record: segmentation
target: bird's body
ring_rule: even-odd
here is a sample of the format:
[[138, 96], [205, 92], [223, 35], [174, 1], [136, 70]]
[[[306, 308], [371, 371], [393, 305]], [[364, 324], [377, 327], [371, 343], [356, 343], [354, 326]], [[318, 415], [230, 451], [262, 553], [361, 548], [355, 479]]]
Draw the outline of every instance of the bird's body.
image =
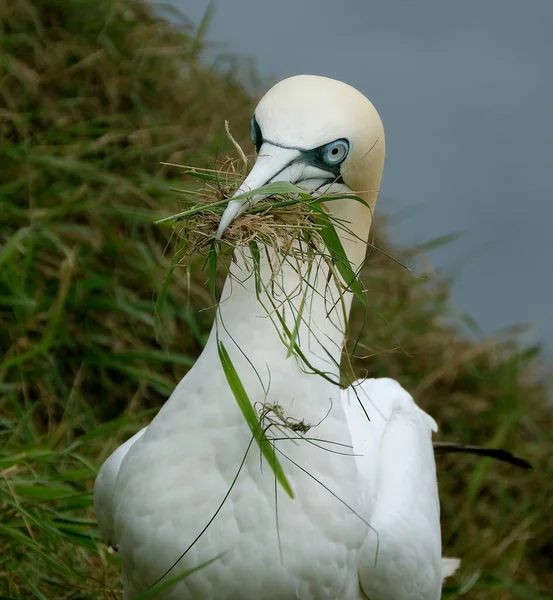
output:
[[[438, 498], [431, 435], [432, 420], [416, 406], [411, 397], [395, 381], [368, 381], [344, 394], [339, 388], [340, 360], [352, 293], [340, 291], [324, 260], [304, 265], [262, 253], [260, 264], [261, 293], [253, 276], [254, 263], [247, 249], [238, 252], [223, 291], [211, 335], [200, 357], [145, 432], [118, 454], [100, 475], [95, 497], [103, 535], [120, 549], [126, 598], [130, 598], [160, 581], [214, 561], [157, 595], [163, 599], [317, 599], [356, 600], [368, 596], [373, 600], [438, 600], [441, 592], [441, 548]], [[304, 76], [283, 81], [267, 94], [256, 110], [254, 138], [260, 157], [241, 189], [254, 189], [270, 180], [287, 179], [317, 190], [341, 178], [339, 185], [355, 189], [367, 204], [345, 199], [333, 203], [332, 213], [349, 222], [352, 231], [341, 240], [354, 269], [362, 262], [383, 166], [384, 140], [381, 122], [369, 101], [350, 86], [322, 78]], [[220, 342], [226, 349], [254, 408], [260, 417], [295, 495], [290, 499], [261, 454], [230, 388], [220, 358]], [[303, 356], [291, 355], [282, 334], [294, 328], [299, 318], [297, 342]], [[232, 201], [221, 227], [244, 209], [244, 201]], [[310, 103], [319, 91], [320, 130]], [[302, 423], [303, 431], [295, 430], [289, 423]], [[340, 110], [340, 99], [348, 104]]]
[[[261, 460], [256, 444], [225, 378], [217, 350], [217, 339], [223, 342], [254, 407], [281, 405], [286, 415], [316, 425], [316, 437], [351, 446], [350, 436], [341, 406], [339, 387], [318, 376], [305, 376], [295, 359], [286, 359], [287, 350], [279, 338], [274, 325], [256, 299], [253, 276], [240, 283], [230, 277], [223, 292], [217, 323], [201, 356], [122, 463], [114, 503], [115, 538], [118, 545], [129, 591], [140, 592], [162, 576], [188, 547], [215, 514], [233, 482], [247, 451], [247, 456], [229, 496], [215, 519], [170, 575], [196, 566], [226, 552], [218, 561], [177, 585], [168, 598], [283, 598], [340, 598], [348, 588], [368, 526], [353, 512], [285, 458], [278, 456], [296, 496], [292, 501], [276, 482], [271, 468]], [[284, 440], [276, 442], [276, 447], [335, 492], [345, 502], [369, 520], [374, 498], [361, 502], [364, 480], [358, 476], [355, 459], [327, 451], [307, 442], [296, 443]], [[234, 277], [244, 277], [244, 264], [234, 267]], [[247, 350], [255, 339], [255, 352]]]

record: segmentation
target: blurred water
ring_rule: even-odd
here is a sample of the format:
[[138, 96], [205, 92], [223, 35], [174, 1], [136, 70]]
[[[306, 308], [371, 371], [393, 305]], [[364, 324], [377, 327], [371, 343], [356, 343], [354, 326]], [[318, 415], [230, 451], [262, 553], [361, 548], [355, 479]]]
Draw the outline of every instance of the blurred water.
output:
[[[379, 210], [392, 215], [391, 233], [394, 240], [408, 244], [418, 243], [453, 232], [460, 232], [461, 240], [432, 252], [432, 262], [447, 273], [455, 273], [454, 302], [460, 311], [470, 313], [484, 332], [494, 332], [519, 322], [532, 323], [537, 326], [529, 340], [546, 342], [549, 352], [553, 347], [553, 235], [553, 2], [549, 0], [465, 0], [458, 2], [392, 0], [385, 2], [362, 0], [278, 0], [236, 0], [217, 3], [208, 38], [227, 44], [227, 50], [254, 57], [260, 74], [278, 79], [298, 73], [314, 73], [346, 80], [369, 96], [381, 113], [386, 128], [388, 153]], [[208, 4], [207, 0], [170, 0], [188, 17], [198, 23]]]

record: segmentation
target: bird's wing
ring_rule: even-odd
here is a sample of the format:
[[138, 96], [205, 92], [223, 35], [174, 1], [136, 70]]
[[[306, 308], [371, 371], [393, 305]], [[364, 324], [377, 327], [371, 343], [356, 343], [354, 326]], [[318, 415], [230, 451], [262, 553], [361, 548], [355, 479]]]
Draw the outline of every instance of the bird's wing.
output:
[[113, 502], [116, 480], [121, 464], [123, 460], [134, 443], [138, 441], [146, 431], [147, 427], [145, 427], [116, 449], [107, 459], [102, 466], [96, 479], [94, 487], [94, 505], [100, 533], [103, 539], [114, 548], [117, 549], [117, 542], [115, 538], [113, 523]]
[[[364, 545], [359, 567], [359, 579], [364, 593], [373, 600], [436, 600], [440, 598], [442, 577], [440, 514], [434, 457], [431, 434], [438, 429], [435, 421], [415, 404], [414, 400], [396, 381], [389, 379], [368, 379], [358, 381], [341, 394], [352, 439], [352, 443], [361, 475], [377, 493], [371, 520], [371, 530]], [[444, 575], [448, 568], [444, 564]]]

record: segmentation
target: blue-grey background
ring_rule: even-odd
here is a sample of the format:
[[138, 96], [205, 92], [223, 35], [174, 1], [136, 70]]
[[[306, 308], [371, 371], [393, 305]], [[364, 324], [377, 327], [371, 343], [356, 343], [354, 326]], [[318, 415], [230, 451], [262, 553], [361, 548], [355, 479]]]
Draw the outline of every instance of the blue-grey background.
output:
[[[384, 121], [387, 138], [387, 160], [378, 210], [392, 216], [390, 232], [394, 242], [411, 245], [451, 233], [461, 233], [460, 239], [431, 253], [432, 264], [455, 277], [453, 302], [459, 311], [469, 313], [485, 333], [492, 333], [517, 323], [530, 323], [536, 326], [527, 341], [545, 341], [550, 352], [553, 347], [553, 239], [550, 232], [553, 226], [553, 0], [417, 0], [220, 0], [216, 6], [207, 38], [226, 44], [222, 49], [254, 58], [260, 76], [278, 79], [299, 73], [314, 73], [347, 81], [367, 95], [376, 105]], [[199, 23], [208, 5], [208, 0], [171, 0], [190, 20]]]

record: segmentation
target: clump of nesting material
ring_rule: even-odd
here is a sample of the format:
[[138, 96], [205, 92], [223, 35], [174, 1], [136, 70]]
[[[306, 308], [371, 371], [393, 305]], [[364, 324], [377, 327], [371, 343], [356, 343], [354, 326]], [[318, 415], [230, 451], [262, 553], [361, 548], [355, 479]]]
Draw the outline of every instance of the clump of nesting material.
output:
[[261, 247], [272, 249], [279, 258], [279, 264], [286, 260], [311, 261], [318, 256], [328, 264], [329, 270], [339, 289], [352, 291], [366, 306], [366, 300], [357, 274], [353, 272], [337, 232], [337, 228], [353, 235], [347, 223], [334, 218], [326, 205], [330, 202], [345, 198], [351, 198], [363, 203], [362, 199], [350, 193], [314, 193], [287, 182], [274, 182], [248, 192], [248, 196], [263, 195], [264, 199], [249, 208], [242, 214], [234, 219], [226, 230], [222, 240], [217, 240], [216, 235], [222, 215], [228, 203], [245, 178], [244, 172], [239, 169], [240, 164], [246, 169], [248, 161], [243, 151], [231, 136], [226, 122], [227, 135], [238, 151], [240, 159], [227, 158], [217, 170], [164, 163], [169, 166], [178, 167], [198, 182], [197, 189], [172, 189], [182, 195], [189, 206], [182, 212], [158, 220], [157, 224], [175, 222], [175, 230], [184, 243], [174, 260], [180, 264], [187, 264], [193, 256], [200, 254], [216, 258], [221, 255], [228, 256], [237, 248], [248, 246], [255, 256]]
[[[326, 214], [322, 202], [322, 197], [315, 198], [294, 185], [284, 182], [278, 182], [264, 187], [259, 190], [274, 191], [263, 200], [232, 221], [221, 240], [224, 245], [233, 249], [254, 243], [274, 248], [281, 255], [306, 251], [320, 246], [322, 241], [320, 233], [321, 225], [317, 221], [321, 214]], [[199, 189], [175, 190], [185, 197], [189, 206], [184, 211], [158, 221], [158, 223], [174, 221], [176, 233], [187, 242], [181, 259], [185, 263], [192, 255], [203, 254], [212, 247], [221, 218], [227, 204], [244, 179], [238, 168], [238, 159], [227, 158], [219, 169], [204, 169], [193, 167], [181, 166], [185, 173], [203, 184]]]

